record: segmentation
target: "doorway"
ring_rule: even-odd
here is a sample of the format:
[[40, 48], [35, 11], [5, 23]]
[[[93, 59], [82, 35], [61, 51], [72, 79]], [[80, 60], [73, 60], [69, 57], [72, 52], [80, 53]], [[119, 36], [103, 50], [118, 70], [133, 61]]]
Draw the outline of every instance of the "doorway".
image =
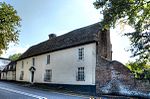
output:
[[34, 81], [34, 73], [36, 69], [32, 66], [33, 67], [29, 68], [30, 73], [31, 71], [30, 78], [30, 82], [33, 83]]
[[35, 82], [34, 81], [34, 71], [31, 71], [31, 83]]

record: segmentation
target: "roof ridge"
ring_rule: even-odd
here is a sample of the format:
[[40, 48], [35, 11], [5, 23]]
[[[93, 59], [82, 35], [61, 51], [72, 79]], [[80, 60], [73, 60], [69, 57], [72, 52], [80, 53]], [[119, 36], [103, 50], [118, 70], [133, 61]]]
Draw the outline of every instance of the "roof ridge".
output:
[[29, 48], [28, 49], [25, 53], [23, 53], [19, 59], [19, 60], [22, 59], [38, 55], [45, 53], [46, 53], [62, 49], [71, 47], [85, 44], [87, 43], [96, 42], [96, 38], [95, 40], [96, 35], [94, 34], [97, 34], [100, 30], [100, 26], [99, 22], [91, 25], [76, 29], [62, 35], [61, 35], [49, 40], [49, 39], [34, 45]]
[[[54, 38], [53, 39], [57, 39], [56, 38], [64, 36], [73, 32], [76, 31], [90, 27], [97, 24], [101, 24], [99, 22], [89, 25], [79, 28], [75, 29], [63, 34], [58, 36]], [[52, 39], [49, 40], [50, 39], [46, 40], [31, 46], [30, 48], [40, 44], [44, 43], [48, 41], [51, 41]]]

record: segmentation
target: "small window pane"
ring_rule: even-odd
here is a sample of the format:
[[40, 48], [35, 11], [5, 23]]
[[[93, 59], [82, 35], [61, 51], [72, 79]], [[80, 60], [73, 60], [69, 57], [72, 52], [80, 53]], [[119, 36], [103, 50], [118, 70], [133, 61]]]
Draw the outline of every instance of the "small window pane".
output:
[[50, 55], [47, 55], [47, 64], [50, 64]]
[[20, 80], [23, 80], [24, 75], [24, 71], [21, 71], [20, 76]]
[[44, 81], [50, 82], [52, 77], [52, 70], [46, 70], [45, 73], [44, 77]]
[[77, 77], [77, 81], [85, 81], [85, 80], [84, 67], [80, 67], [78, 68]]
[[24, 61], [22, 61], [22, 68], [24, 68]]
[[84, 48], [79, 48], [78, 51], [78, 58], [79, 60], [83, 60], [84, 58]]
[[32, 58], [32, 66], [35, 66], [35, 58]]

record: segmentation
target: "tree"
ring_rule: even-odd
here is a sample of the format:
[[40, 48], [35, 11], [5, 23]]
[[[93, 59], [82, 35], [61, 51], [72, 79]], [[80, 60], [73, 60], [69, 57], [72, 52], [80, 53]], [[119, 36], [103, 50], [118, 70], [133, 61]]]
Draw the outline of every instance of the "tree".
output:
[[143, 80], [144, 79], [146, 79], [150, 81], [150, 65], [148, 64], [146, 63], [148, 62], [136, 60], [135, 62], [128, 62], [126, 65], [135, 76], [135, 78]]
[[16, 43], [18, 42], [19, 32], [18, 27], [20, 27], [20, 23], [21, 19], [20, 18], [17, 14], [17, 12], [11, 5], [7, 4], [4, 2], [0, 2], [0, 54], [2, 54], [3, 50], [9, 49], [8, 48], [9, 43], [14, 42], [12, 43]]
[[22, 54], [21, 53], [17, 53], [17, 54], [10, 55], [9, 58], [11, 61], [16, 61], [18, 58], [19, 60], [19, 58]]
[[101, 23], [103, 29], [107, 29], [112, 27], [115, 28], [116, 24], [121, 23], [127, 24], [131, 26], [136, 31], [129, 33], [125, 33], [126, 36], [128, 36], [131, 42], [131, 47], [130, 51], [134, 54], [131, 56], [136, 57], [134, 56], [139, 56], [139, 59], [145, 61], [145, 58], [148, 62], [150, 59], [150, 22], [150, 1], [148, 0], [97, 0], [93, 3], [96, 9], [100, 9], [100, 11], [103, 15], [103, 19]]

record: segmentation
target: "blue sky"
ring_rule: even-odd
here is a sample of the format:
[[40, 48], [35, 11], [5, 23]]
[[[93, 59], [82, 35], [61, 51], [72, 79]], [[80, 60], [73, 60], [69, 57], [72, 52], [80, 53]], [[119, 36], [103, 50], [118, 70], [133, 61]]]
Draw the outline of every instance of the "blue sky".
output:
[[[20, 29], [21, 30], [19, 40], [20, 40], [18, 45], [10, 44], [10, 48], [1, 56], [6, 57], [15, 53], [21, 52], [21, 53], [28, 49], [29, 47], [33, 45], [41, 42], [48, 39], [48, 35], [51, 33], [54, 33], [58, 35], [61, 35], [68, 32], [73, 30], [79, 28], [95, 23], [101, 20], [102, 16], [100, 15], [99, 11], [94, 8], [93, 4], [92, 3], [96, 0], [0, 0], [6, 2], [10, 4], [17, 10], [18, 14], [21, 18], [22, 19], [21, 24], [22, 25]], [[119, 27], [116, 29], [111, 29], [111, 39], [113, 47], [113, 59], [118, 60], [124, 63], [126, 63], [129, 59], [130, 53], [124, 50], [129, 48], [129, 42], [127, 38], [126, 37], [122, 37], [122, 32], [120, 28]], [[131, 30], [131, 28], [129, 27], [125, 27], [125, 30]]]

